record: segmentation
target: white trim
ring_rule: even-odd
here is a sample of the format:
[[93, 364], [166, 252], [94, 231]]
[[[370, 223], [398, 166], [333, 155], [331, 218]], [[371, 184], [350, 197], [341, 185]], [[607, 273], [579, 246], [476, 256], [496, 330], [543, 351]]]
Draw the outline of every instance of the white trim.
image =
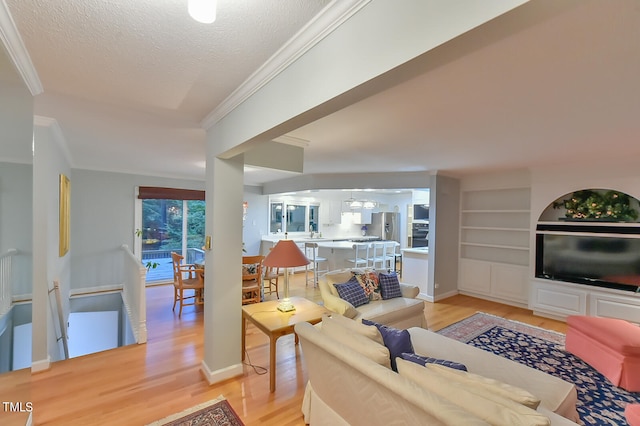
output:
[[40, 94], [44, 91], [42, 84], [12, 17], [8, 8], [4, 0], [0, 0], [0, 39], [5, 47], [8, 54], [25, 84], [33, 96]]
[[62, 151], [65, 158], [70, 167], [73, 168], [73, 162], [72, 157], [65, 138], [61, 128], [57, 120], [53, 118], [36, 115], [34, 115], [34, 126], [42, 127], [47, 128], [51, 131], [54, 140]]
[[298, 138], [286, 135], [283, 135], [279, 137], [272, 140], [275, 142], [304, 148], [305, 148], [309, 146], [309, 141], [301, 138]]
[[92, 296], [107, 293], [122, 292], [123, 288], [123, 284], [116, 284], [112, 285], [108, 285], [85, 288], [75, 289], [71, 290], [69, 297], [77, 297]]
[[264, 86], [304, 54], [311, 49], [372, 0], [334, 0], [291, 38], [257, 70], [252, 74], [217, 107], [202, 120], [201, 124], [204, 129], [209, 129]]
[[48, 355], [46, 359], [32, 362], [31, 370], [33, 374], [34, 373], [35, 373], [47, 370], [50, 368], [51, 363], [51, 359], [49, 355]]
[[228, 379], [243, 375], [243, 370], [242, 363], [237, 364], [218, 370], [214, 372], [210, 370], [204, 360], [201, 363], [201, 371], [210, 385], [218, 383]]

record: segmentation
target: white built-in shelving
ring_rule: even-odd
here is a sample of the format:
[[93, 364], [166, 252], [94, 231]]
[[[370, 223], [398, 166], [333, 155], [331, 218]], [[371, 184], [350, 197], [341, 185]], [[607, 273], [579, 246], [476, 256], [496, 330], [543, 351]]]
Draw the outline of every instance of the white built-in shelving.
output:
[[510, 188], [465, 190], [461, 194], [459, 291], [521, 305], [527, 303], [528, 288], [527, 284], [530, 238], [530, 189], [526, 187]]

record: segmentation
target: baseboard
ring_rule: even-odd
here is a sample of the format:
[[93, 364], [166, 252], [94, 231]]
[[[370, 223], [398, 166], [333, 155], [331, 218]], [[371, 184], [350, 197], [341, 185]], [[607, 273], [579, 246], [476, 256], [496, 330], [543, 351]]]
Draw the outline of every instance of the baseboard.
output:
[[434, 302], [434, 300], [433, 296], [430, 296], [424, 293], [420, 292], [416, 297], [418, 299], [419, 299], [430, 302]]
[[48, 370], [50, 368], [51, 364], [51, 359], [49, 355], [45, 360], [41, 360], [32, 362], [31, 371], [33, 373], [35, 373]]
[[460, 293], [456, 290], [453, 290], [442, 294], [438, 294], [435, 298], [434, 296], [434, 302], [439, 302], [437, 301], [443, 300], [447, 298], [452, 297], [459, 294]]
[[210, 385], [211, 385], [233, 378], [239, 376], [243, 374], [243, 367], [241, 363], [237, 364], [215, 371], [211, 371], [207, 365], [204, 360], [201, 363], [201, 371]]

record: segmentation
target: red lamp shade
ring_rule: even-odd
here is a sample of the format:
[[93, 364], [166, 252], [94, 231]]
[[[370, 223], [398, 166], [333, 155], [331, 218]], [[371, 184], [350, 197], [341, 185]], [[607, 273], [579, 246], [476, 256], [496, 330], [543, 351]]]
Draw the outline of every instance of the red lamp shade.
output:
[[294, 241], [284, 239], [286, 240], [280, 240], [272, 249], [268, 254], [263, 261], [263, 266], [274, 267], [285, 267], [283, 268], [302, 266], [309, 264], [309, 260], [302, 252]]

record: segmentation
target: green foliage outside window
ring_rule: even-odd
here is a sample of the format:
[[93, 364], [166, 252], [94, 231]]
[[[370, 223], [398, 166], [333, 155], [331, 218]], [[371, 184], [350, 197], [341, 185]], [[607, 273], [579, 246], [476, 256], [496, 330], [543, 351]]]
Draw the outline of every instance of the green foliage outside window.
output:
[[[142, 201], [143, 213], [142, 235], [143, 249], [156, 250], [181, 250], [182, 242], [183, 200], [164, 200], [146, 199]], [[187, 201], [188, 214], [187, 223], [187, 246], [191, 248], [199, 248], [204, 245], [205, 205], [205, 201]]]

